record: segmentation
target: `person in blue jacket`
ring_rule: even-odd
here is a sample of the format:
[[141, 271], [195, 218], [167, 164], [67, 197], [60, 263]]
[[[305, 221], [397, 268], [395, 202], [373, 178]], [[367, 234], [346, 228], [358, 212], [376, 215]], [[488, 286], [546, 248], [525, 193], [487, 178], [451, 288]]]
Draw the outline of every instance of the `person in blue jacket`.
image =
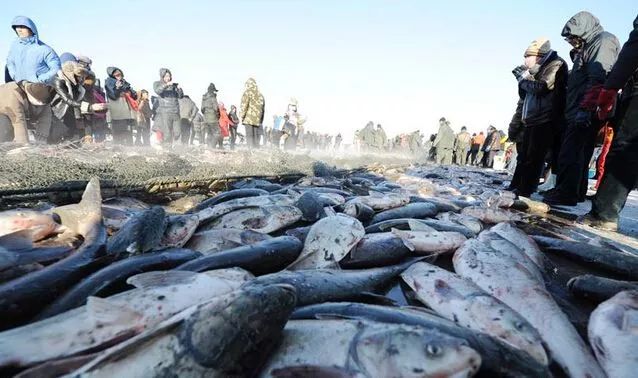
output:
[[53, 49], [40, 40], [37, 29], [34, 22], [29, 18], [22, 16], [18, 16], [12, 21], [12, 26], [18, 37], [11, 46], [7, 61], [7, 70], [9, 75], [12, 80], [18, 82], [23, 80], [36, 83], [50, 83], [61, 68], [61, 63], [59, 57]]

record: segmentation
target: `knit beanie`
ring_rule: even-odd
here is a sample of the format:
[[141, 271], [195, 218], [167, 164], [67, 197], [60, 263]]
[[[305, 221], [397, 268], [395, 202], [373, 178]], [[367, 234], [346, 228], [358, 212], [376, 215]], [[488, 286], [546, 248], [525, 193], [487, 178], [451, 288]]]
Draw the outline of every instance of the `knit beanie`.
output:
[[550, 41], [546, 38], [539, 38], [534, 40], [526, 50], [524, 55], [525, 57], [532, 56], [543, 56], [550, 52], [551, 48]]

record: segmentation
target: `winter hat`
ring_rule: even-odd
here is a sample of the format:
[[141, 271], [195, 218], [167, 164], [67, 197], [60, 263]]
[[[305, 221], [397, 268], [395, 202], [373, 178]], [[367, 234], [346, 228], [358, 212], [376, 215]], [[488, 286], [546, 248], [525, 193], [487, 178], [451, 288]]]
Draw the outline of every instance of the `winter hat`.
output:
[[290, 99], [289, 104], [290, 105], [298, 106], [298, 102], [296, 98], [295, 99], [294, 97]]
[[76, 77], [85, 78], [88, 76], [89, 71], [78, 64], [74, 61], [69, 61], [62, 64], [62, 71], [65, 77], [69, 79], [73, 83], [71, 84], [77, 85]]
[[72, 54], [68, 52], [66, 52], [60, 55], [60, 60], [61, 64], [63, 64], [70, 61], [75, 62], [77, 62], [77, 57]]
[[542, 37], [533, 41], [530, 45], [526, 50], [524, 55], [525, 57], [532, 56], [543, 56], [551, 51], [551, 46], [550, 41], [546, 38]]
[[210, 83], [208, 87], [208, 92], [210, 93], [214, 93], [218, 92], [218, 91], [214, 83]]
[[86, 68], [88, 68], [91, 66], [92, 62], [92, 60], [88, 57], [82, 55], [78, 55], [76, 58], [77, 62], [81, 64], [80, 65]]
[[27, 95], [31, 103], [35, 105], [42, 105], [49, 104], [52, 100], [56, 93], [53, 87], [50, 86], [43, 83], [33, 83], [24, 81], [22, 85], [24, 91]]

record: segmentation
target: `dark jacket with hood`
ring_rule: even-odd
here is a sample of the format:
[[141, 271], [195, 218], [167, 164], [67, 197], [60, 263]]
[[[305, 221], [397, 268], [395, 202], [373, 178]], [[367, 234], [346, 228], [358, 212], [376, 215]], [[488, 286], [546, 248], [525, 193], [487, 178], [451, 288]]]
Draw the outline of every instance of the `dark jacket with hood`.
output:
[[634, 28], [627, 41], [623, 46], [617, 61], [609, 75], [605, 83], [605, 88], [610, 89], [623, 89], [623, 97], [638, 95], [638, 16], [633, 23]]
[[219, 123], [220, 113], [218, 102], [216, 95], [216, 88], [212, 83], [209, 87], [207, 92], [203, 95], [202, 100], [202, 107], [201, 109], [206, 123]]
[[199, 112], [199, 110], [194, 102], [189, 96], [185, 95], [179, 99], [180, 115], [181, 119], [185, 119], [192, 123]]
[[179, 100], [183, 95], [183, 90], [177, 87], [176, 83], [167, 84], [162, 80], [166, 73], [172, 73], [167, 68], [160, 68], [160, 80], [153, 83], [154, 90], [158, 96], [159, 106], [157, 113], [172, 114], [176, 114], [179, 116], [180, 112], [179, 107]]
[[612, 34], [605, 31], [596, 17], [590, 13], [582, 11], [578, 13], [567, 22], [561, 33], [563, 37], [574, 36], [581, 38], [584, 44], [580, 52], [576, 54], [573, 67], [568, 78], [568, 84], [565, 116], [568, 123], [572, 122], [577, 114], [581, 109], [580, 104], [584, 96], [592, 87], [603, 85], [617, 58], [620, 47], [618, 39]]
[[519, 100], [516, 111], [509, 128], [508, 133], [509, 139], [514, 142], [522, 142], [522, 127], [550, 123], [559, 128], [564, 124], [564, 118], [568, 73], [567, 63], [558, 56], [557, 52], [552, 50], [542, 58], [538, 65], [529, 70], [532, 77], [519, 81]]
[[489, 132], [487, 137], [483, 145], [482, 150], [486, 152], [491, 151], [500, 151], [501, 149], [501, 144], [500, 142], [501, 136], [497, 129], [494, 129]]
[[61, 67], [60, 59], [53, 49], [40, 40], [37, 28], [34, 22], [29, 18], [22, 16], [17, 16], [12, 23], [12, 27], [21, 26], [26, 26], [32, 31], [33, 35], [26, 38], [19, 38], [12, 44], [8, 55], [6, 67], [8, 73], [12, 80], [19, 81], [25, 80], [31, 82], [36, 82], [51, 83]]
[[122, 77], [122, 86], [118, 88], [116, 87], [117, 79], [113, 75], [115, 71], [121, 71], [123, 76], [123, 71], [116, 67], [107, 67], [107, 74], [108, 76], [105, 81], [105, 88], [106, 94], [110, 100], [118, 100], [123, 93], [129, 91], [134, 98], [138, 97], [136, 93], [131, 87], [129, 83]]

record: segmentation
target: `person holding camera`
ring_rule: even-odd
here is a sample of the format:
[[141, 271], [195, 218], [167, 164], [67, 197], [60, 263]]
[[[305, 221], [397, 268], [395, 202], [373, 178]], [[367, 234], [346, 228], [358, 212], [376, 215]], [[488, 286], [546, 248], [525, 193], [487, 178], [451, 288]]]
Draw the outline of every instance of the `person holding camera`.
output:
[[181, 144], [181, 120], [179, 103], [179, 99], [183, 97], [183, 92], [178, 83], [174, 83], [172, 79], [172, 74], [170, 70], [166, 68], [160, 68], [160, 80], [153, 83], [154, 90], [158, 96], [158, 101], [159, 105], [156, 116], [155, 121], [164, 137], [163, 144]]
[[138, 109], [136, 100], [138, 96], [129, 83], [125, 80], [122, 70], [116, 67], [108, 67], [107, 72], [108, 76], [105, 82], [105, 88], [109, 106], [109, 111], [113, 140], [114, 143], [128, 145], [132, 145], [132, 128], [134, 123], [135, 115]]

